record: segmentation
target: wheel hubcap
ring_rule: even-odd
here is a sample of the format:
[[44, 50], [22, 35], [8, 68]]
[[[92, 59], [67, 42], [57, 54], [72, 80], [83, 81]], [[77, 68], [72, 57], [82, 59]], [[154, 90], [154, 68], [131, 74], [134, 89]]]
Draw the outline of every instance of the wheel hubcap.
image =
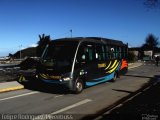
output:
[[81, 91], [82, 89], [82, 84], [79, 82], [78, 81], [76, 86], [78, 91]]

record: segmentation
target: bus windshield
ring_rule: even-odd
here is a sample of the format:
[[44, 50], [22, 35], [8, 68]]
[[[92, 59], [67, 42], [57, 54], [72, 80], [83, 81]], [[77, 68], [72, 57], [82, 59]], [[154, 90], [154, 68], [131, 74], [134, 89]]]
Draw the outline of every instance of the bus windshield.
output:
[[56, 69], [60, 69], [71, 68], [73, 61], [76, 50], [78, 43], [79, 42], [61, 41], [52, 41], [52, 42], [49, 46], [45, 53], [45, 54], [43, 58], [44, 65], [50, 67], [54, 67]]

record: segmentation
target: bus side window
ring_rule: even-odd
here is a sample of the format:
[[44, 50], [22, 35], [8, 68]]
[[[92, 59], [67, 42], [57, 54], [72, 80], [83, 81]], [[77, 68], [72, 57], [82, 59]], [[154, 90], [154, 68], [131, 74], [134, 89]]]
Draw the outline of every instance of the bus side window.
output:
[[109, 49], [110, 49], [108, 45], [106, 45], [105, 48], [105, 52], [106, 60], [109, 59], [110, 59]]
[[115, 58], [120, 59], [121, 57], [121, 47], [117, 46], [115, 46]]
[[126, 58], [126, 52], [124, 51], [126, 51], [124, 47], [122, 47], [121, 50], [121, 58]]
[[85, 50], [86, 62], [90, 62], [94, 60], [94, 46], [92, 45], [87, 45], [85, 49], [87, 50]]
[[114, 47], [110, 47], [109, 50], [109, 59], [114, 59], [115, 57], [115, 52], [113, 51], [115, 51]]
[[89, 59], [89, 51], [87, 47], [84, 47], [83, 52], [81, 58], [82, 62], [87, 62]]
[[84, 45], [80, 46], [80, 48], [77, 55], [77, 60], [79, 63], [83, 63], [90, 62], [94, 60], [94, 46], [92, 45], [87, 44], [89, 45]]
[[121, 55], [122, 51], [121, 53], [121, 47], [119, 47], [118, 50], [118, 58], [121, 59], [122, 57], [122, 53]]
[[105, 50], [104, 52], [105, 48], [104, 50], [104, 45], [99, 44], [99, 45], [96, 46], [96, 59], [100, 61], [106, 60], [105, 59]]
[[76, 61], [78, 63], [82, 63], [86, 62], [87, 57], [86, 59], [85, 49], [83, 45], [81, 45], [79, 49], [77, 54]]

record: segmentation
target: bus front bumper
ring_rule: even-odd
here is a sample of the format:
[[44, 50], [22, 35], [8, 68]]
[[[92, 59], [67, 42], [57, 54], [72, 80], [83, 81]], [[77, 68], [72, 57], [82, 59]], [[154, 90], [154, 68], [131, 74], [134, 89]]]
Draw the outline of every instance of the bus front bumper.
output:
[[73, 87], [72, 88], [73, 84], [73, 80], [71, 78], [69, 79], [70, 78], [64, 79], [47, 79], [39, 78], [37, 79], [41, 81], [41, 83], [55, 85], [63, 85], [70, 89], [71, 91]]

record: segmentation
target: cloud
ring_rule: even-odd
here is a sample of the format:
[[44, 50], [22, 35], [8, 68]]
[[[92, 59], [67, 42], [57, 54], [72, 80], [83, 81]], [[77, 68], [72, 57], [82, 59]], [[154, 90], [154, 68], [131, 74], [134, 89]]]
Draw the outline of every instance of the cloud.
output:
[[31, 44], [31, 45], [28, 46], [30, 47], [37, 47], [39, 45], [35, 44]]

